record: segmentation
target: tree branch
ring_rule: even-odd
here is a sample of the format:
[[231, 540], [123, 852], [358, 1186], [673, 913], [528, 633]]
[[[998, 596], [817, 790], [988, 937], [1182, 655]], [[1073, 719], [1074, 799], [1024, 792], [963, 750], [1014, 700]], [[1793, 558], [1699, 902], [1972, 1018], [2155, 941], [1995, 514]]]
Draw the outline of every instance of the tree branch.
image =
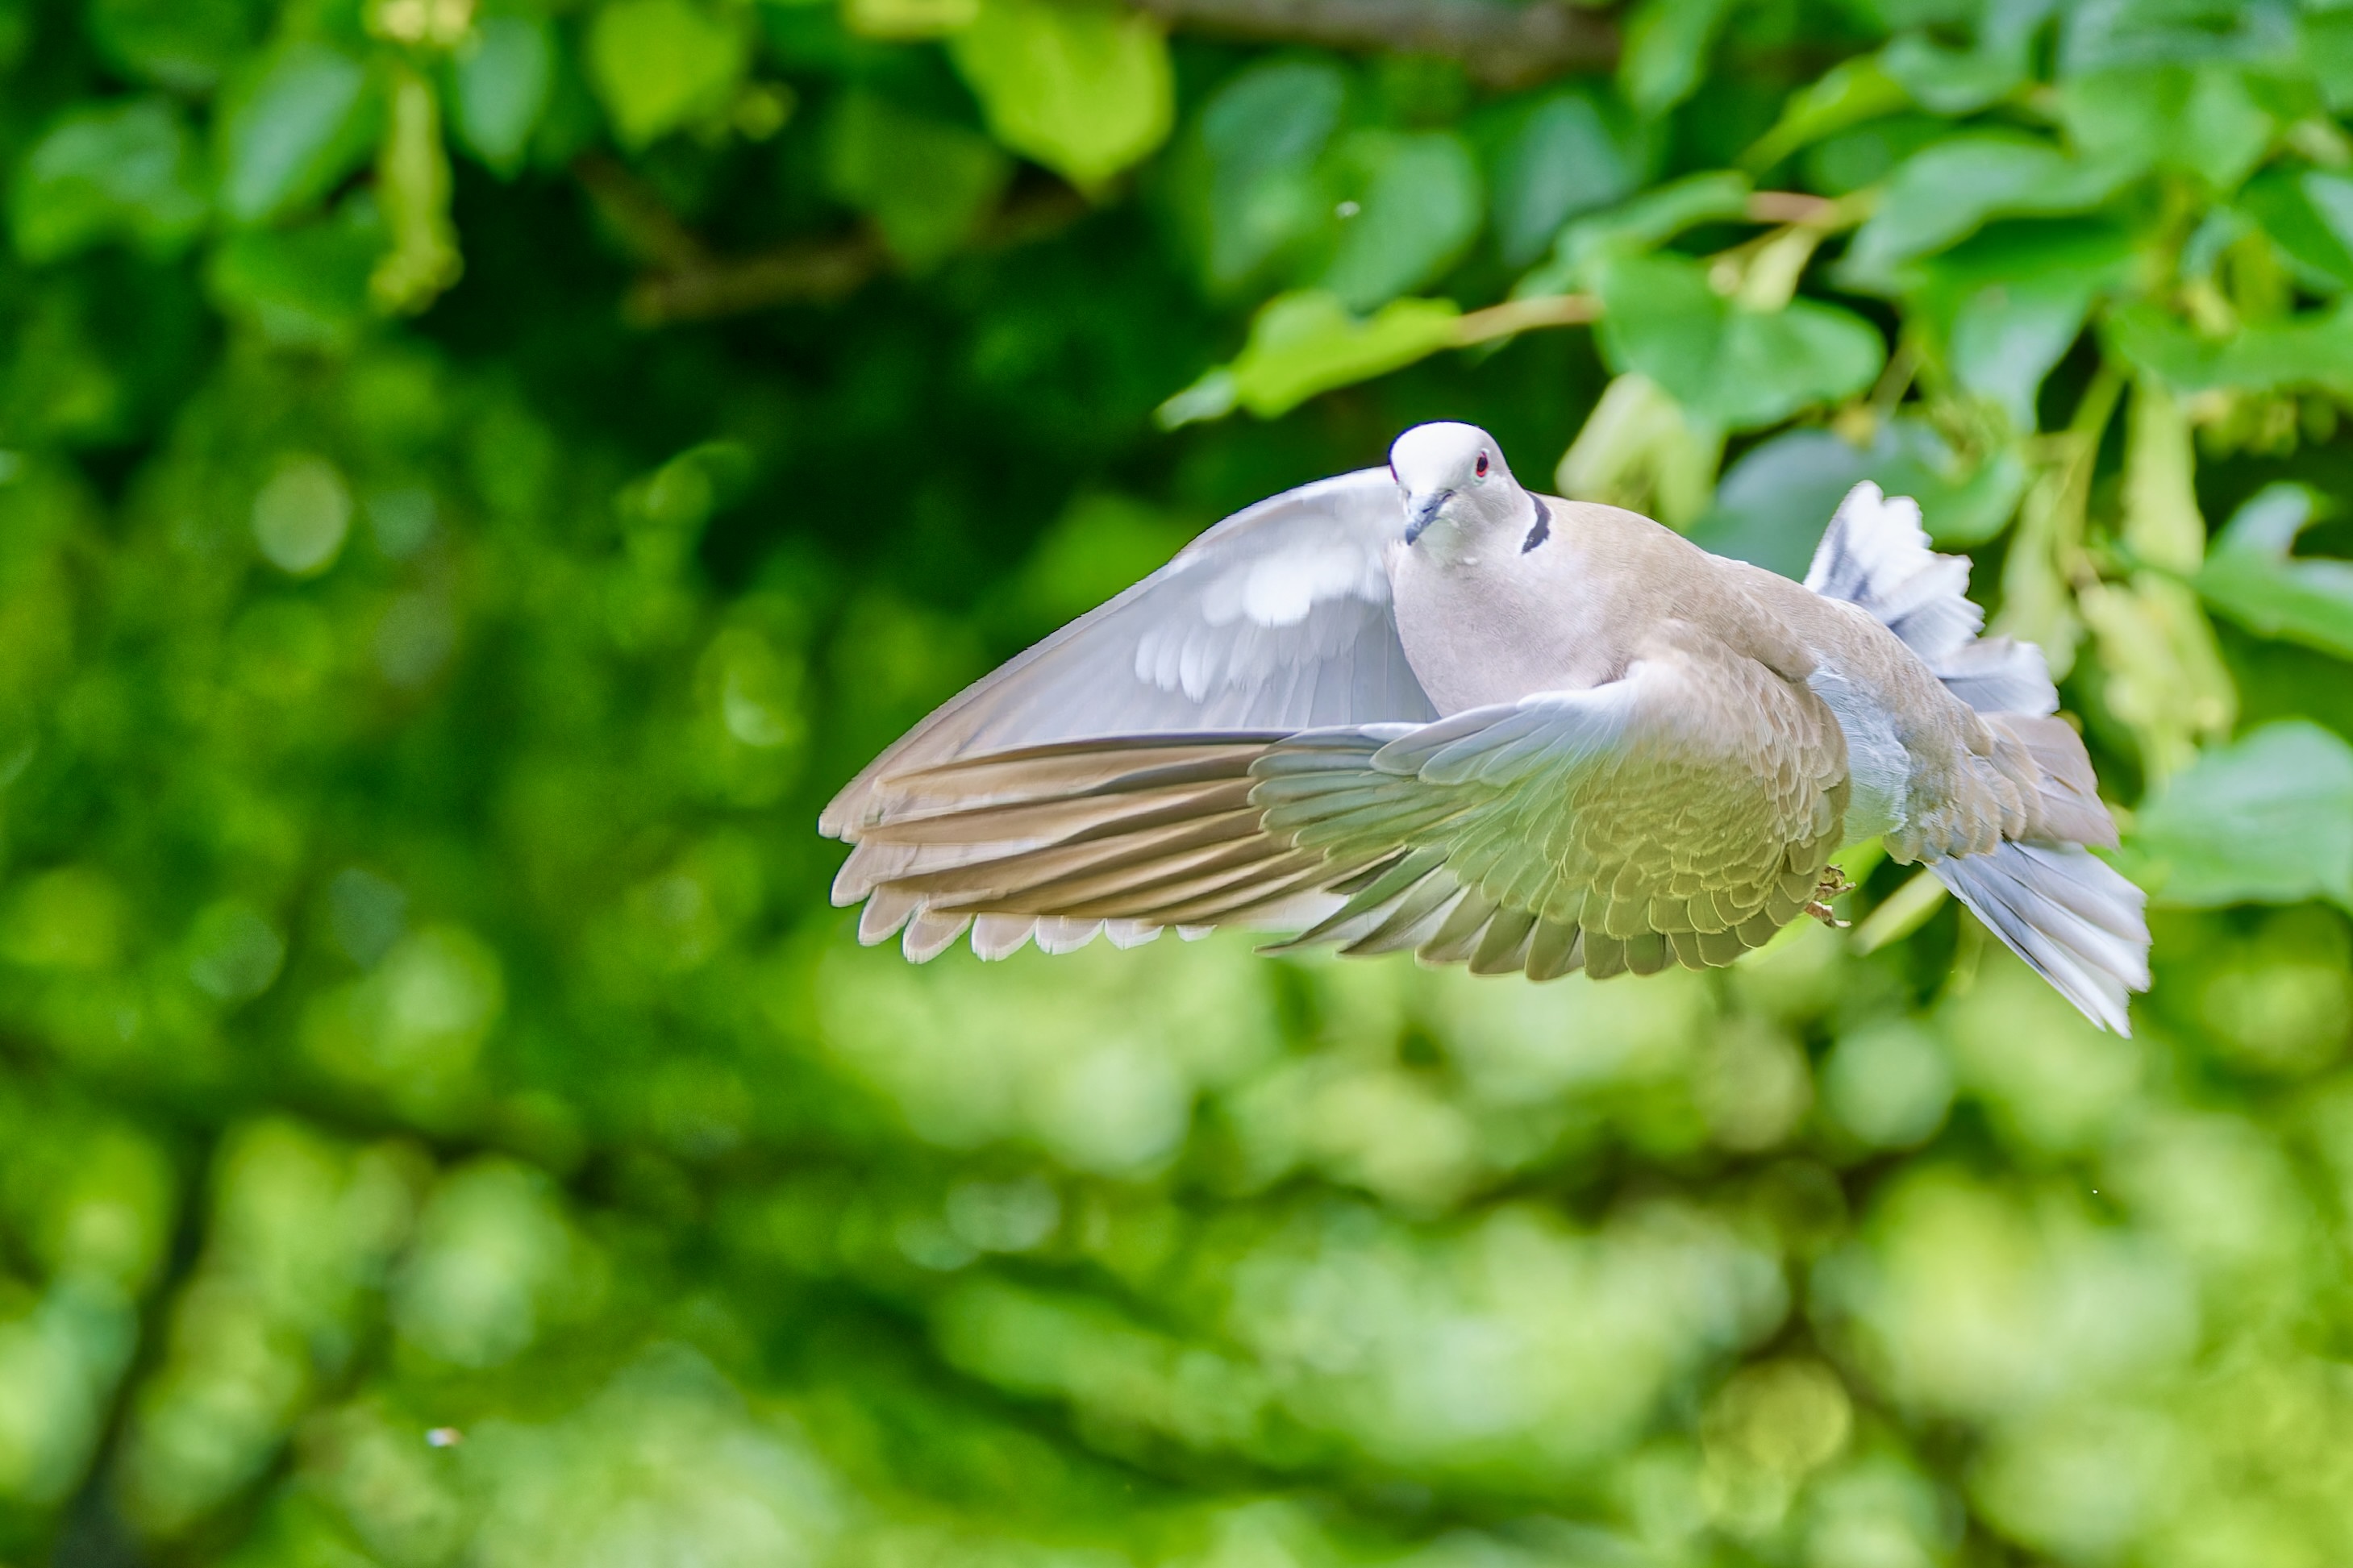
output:
[[[574, 161], [573, 172], [614, 237], [647, 268], [624, 296], [620, 313], [630, 325], [648, 328], [684, 321], [712, 320], [787, 304], [828, 304], [847, 298], [894, 264], [892, 257], [871, 225], [832, 237], [790, 240], [742, 257], [715, 254], [635, 174], [610, 158], [591, 154]], [[1083, 197], [1060, 183], [1041, 182], [1033, 189], [1019, 190], [988, 219], [971, 244], [979, 250], [1011, 247], [1041, 238], [1067, 226], [1090, 210]]]
[[702, 255], [681, 264], [650, 270], [632, 284], [622, 303], [623, 319], [633, 326], [650, 327], [688, 321], [705, 321], [786, 304], [824, 304], [849, 298], [886, 267], [888, 255], [871, 231], [860, 230], [839, 237], [793, 242], [745, 257], [729, 258]]
[[1160, 18], [1175, 29], [1252, 40], [1306, 43], [1348, 51], [1432, 55], [1460, 61], [1472, 76], [1490, 85], [1514, 89], [1573, 71], [1611, 68], [1619, 58], [1618, 28], [1609, 18], [1559, 0], [1532, 0], [1526, 5], [1500, 0], [1128, 0], [1136, 8]]

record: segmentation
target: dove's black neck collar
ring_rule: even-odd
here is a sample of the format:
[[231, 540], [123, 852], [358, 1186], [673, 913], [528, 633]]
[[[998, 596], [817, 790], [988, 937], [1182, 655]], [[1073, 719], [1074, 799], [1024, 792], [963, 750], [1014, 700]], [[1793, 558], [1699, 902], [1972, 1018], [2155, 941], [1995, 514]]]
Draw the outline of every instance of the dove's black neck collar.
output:
[[1546, 541], [1549, 531], [1549, 511], [1542, 499], [1531, 492], [1529, 496], [1534, 510], [1534, 523], [1525, 539], [1522, 549], [1524, 554], [1533, 551]]

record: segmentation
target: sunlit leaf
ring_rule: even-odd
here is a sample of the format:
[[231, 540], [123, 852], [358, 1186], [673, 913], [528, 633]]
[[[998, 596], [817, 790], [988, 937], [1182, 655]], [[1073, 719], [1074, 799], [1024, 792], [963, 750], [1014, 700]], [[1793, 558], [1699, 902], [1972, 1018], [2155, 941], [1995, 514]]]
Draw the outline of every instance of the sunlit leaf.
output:
[[1352, 314], [1335, 296], [1318, 289], [1277, 296], [1257, 313], [1244, 351], [1230, 365], [1214, 371], [1162, 406], [1161, 420], [1170, 426], [1222, 416], [1238, 404], [1263, 418], [1277, 416], [1318, 393], [1390, 372], [1453, 344], [1459, 310], [1450, 300], [1416, 299], [1396, 300], [1367, 319]]
[[716, 115], [731, 97], [747, 65], [748, 52], [744, 34], [733, 19], [690, 0], [609, 0], [594, 16], [587, 41], [588, 73], [624, 144], [641, 146], [694, 121]]
[[1605, 306], [1599, 339], [1614, 367], [1648, 375], [1700, 420], [1721, 429], [1750, 428], [1776, 423], [1803, 407], [1861, 391], [1879, 373], [1885, 353], [1877, 330], [1848, 312], [1805, 300], [1771, 312], [1742, 309], [1715, 292], [1702, 267], [1677, 259], [1616, 255], [1597, 263], [1597, 282]]
[[984, 0], [977, 19], [950, 40], [951, 57], [980, 101], [990, 130], [1003, 143], [1087, 188], [1094, 188], [1158, 148], [1172, 126], [1174, 88], [1166, 45], [1158, 24], [1145, 14], [1090, 3], [1063, 4], [1057, 0]]

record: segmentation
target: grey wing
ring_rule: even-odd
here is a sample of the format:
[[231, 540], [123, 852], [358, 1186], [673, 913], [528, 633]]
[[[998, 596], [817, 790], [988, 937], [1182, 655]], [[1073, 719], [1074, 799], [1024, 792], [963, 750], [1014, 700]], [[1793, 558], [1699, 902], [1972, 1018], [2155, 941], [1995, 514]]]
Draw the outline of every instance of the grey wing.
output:
[[1622, 679], [1587, 690], [1551, 692], [1425, 724], [1358, 725], [1292, 735], [1238, 735], [1062, 746], [949, 764], [916, 785], [949, 793], [941, 775], [960, 775], [994, 804], [920, 814], [879, 827], [885, 841], [965, 849], [963, 860], [913, 873], [881, 890], [923, 906], [928, 919], [1270, 925], [1311, 905], [1323, 918], [1296, 941], [1344, 942], [1352, 953], [1416, 948], [1425, 959], [1548, 977], [1583, 964], [1598, 974], [1725, 963], [1766, 940], [1811, 899], [1830, 848], [1839, 842], [1846, 792], [1842, 739], [1820, 700], [1743, 658], [1671, 652], [1632, 667]]
[[[834, 798], [820, 818], [820, 831], [859, 845], [835, 883], [836, 902], [853, 903], [912, 872], [969, 858], [969, 850], [888, 843], [872, 830], [912, 814], [984, 804], [980, 796], [953, 793], [979, 780], [943, 769], [963, 758], [1074, 742], [1235, 731], [1271, 733], [1371, 721], [1428, 720], [1435, 711], [1407, 660], [1395, 626], [1384, 552], [1402, 536], [1402, 518], [1394, 482], [1385, 469], [1366, 469], [1307, 485], [1260, 503], [1213, 526], [1158, 572], [965, 689], [879, 756]], [[962, 922], [921, 920], [922, 906], [885, 893], [871, 901], [860, 932], [871, 940], [908, 921], [910, 953], [952, 940]], [[986, 942], [993, 950], [1017, 944], [1026, 931], [999, 921]]]
[[1476, 973], [1521, 970], [1540, 980], [1582, 966], [1596, 976], [1725, 964], [1767, 940], [1814, 899], [1830, 854], [1841, 840], [1848, 789], [1842, 733], [1819, 699], [1752, 661], [1718, 650], [1671, 651], [1634, 664], [1620, 680], [1587, 690], [1539, 694], [1518, 703], [1461, 713], [1394, 739], [1285, 742], [1257, 765], [1268, 826], [1347, 865], [1387, 851], [1377, 875], [1356, 877], [1346, 902], [1297, 941], [1343, 941], [1351, 953], [1414, 948], [1427, 962], [1467, 962]]

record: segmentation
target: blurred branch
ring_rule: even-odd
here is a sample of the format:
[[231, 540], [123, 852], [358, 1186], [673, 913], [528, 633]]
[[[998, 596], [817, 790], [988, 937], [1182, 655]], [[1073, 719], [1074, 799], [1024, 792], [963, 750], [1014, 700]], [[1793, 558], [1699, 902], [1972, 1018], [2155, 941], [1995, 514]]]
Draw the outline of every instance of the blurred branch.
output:
[[1303, 43], [1345, 50], [1430, 55], [1459, 60], [1472, 76], [1493, 86], [1519, 87], [1574, 71], [1613, 68], [1620, 48], [1618, 30], [1611, 19], [1559, 0], [1537, 0], [1523, 5], [1493, 0], [1129, 0], [1132, 5], [1178, 29], [1255, 40]]
[[622, 303], [622, 315], [633, 326], [650, 327], [688, 321], [706, 321], [786, 304], [824, 304], [849, 298], [886, 267], [889, 258], [878, 238], [863, 230], [837, 238], [792, 242], [739, 258], [702, 255], [686, 264], [649, 272], [633, 283]]
[[1466, 346], [1508, 336], [1531, 329], [1591, 324], [1599, 318], [1601, 308], [1599, 299], [1589, 294], [1568, 294], [1514, 300], [1464, 314], [1455, 323], [1456, 345]]
[[[621, 314], [631, 326], [646, 327], [722, 318], [788, 304], [825, 304], [845, 300], [894, 264], [889, 250], [871, 226], [831, 237], [792, 240], [741, 257], [714, 254], [642, 181], [616, 162], [594, 155], [576, 160], [573, 172], [618, 239], [648, 267], [625, 295]], [[1074, 222], [1089, 209], [1084, 199], [1067, 186], [1052, 183], [1017, 195], [994, 214], [972, 243], [976, 249], [1006, 248], [1047, 237]]]

